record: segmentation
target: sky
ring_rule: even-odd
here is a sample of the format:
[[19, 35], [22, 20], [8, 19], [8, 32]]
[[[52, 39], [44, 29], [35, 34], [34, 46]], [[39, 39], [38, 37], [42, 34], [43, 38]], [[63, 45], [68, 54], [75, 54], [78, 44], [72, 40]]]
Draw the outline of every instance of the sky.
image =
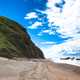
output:
[[10, 18], [18, 22], [26, 28], [28, 32], [31, 37], [31, 38], [36, 45], [41, 48], [45, 55], [45, 57], [53, 59], [58, 59], [62, 57], [71, 56], [71, 57], [75, 56], [76, 57], [80, 57], [80, 13], [80, 0], [0, 0], [0, 16], [5, 16]]

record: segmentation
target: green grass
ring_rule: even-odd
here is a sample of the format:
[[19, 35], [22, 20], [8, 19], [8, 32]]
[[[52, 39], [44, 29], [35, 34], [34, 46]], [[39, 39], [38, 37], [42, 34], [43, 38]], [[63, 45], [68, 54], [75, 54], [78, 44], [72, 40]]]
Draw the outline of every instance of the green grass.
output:
[[15, 46], [13, 45], [9, 42], [4, 34], [0, 33], [0, 48], [11, 48], [15, 50], [16, 50]]

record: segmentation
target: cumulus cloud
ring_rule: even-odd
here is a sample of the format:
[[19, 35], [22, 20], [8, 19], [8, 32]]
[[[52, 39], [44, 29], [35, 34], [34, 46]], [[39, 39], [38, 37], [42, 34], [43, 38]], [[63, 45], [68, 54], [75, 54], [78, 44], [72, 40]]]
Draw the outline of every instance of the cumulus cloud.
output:
[[55, 31], [48, 29], [50, 30], [43, 30], [39, 33], [36, 35], [41, 36], [44, 34], [55, 35]]
[[[53, 5], [54, 6], [49, 6], [49, 4], [55, 4], [57, 0], [53, 0], [49, 0], [49, 2], [47, 4], [49, 8], [49, 9], [46, 10], [46, 13], [48, 17], [47, 16], [49, 23], [49, 24], [53, 24], [51, 23], [54, 22], [54, 24], [61, 26], [57, 29], [57, 32], [62, 34], [62, 35], [66, 36], [75, 37], [73, 36], [78, 34], [79, 31], [80, 33], [80, 16], [79, 11], [80, 13], [79, 9], [80, 11], [80, 4], [79, 3], [80, 1], [78, 0], [75, 1], [71, 0], [68, 1], [66, 0], [66, 3], [61, 14], [59, 11], [59, 8], [55, 9], [57, 8]], [[58, 1], [62, 1], [60, 0], [58, 0]]]
[[36, 29], [40, 26], [42, 26], [42, 23], [40, 22], [36, 22], [27, 28], [32, 29]]
[[57, 59], [64, 56], [62, 55], [65, 54], [66, 51], [66, 54], [71, 54], [69, 53], [75, 54], [80, 51], [80, 45], [79, 47], [80, 43], [80, 39], [75, 40], [77, 39], [74, 40], [72, 41], [73, 40], [69, 40], [64, 43], [56, 45], [56, 44], [52, 46], [47, 48], [48, 49], [44, 48], [42, 49], [46, 56], [46, 57], [51, 58], [53, 59], [57, 57]]
[[27, 14], [26, 15], [24, 18], [24, 19], [28, 19], [37, 18], [38, 17], [36, 13], [35, 12], [31, 12]]

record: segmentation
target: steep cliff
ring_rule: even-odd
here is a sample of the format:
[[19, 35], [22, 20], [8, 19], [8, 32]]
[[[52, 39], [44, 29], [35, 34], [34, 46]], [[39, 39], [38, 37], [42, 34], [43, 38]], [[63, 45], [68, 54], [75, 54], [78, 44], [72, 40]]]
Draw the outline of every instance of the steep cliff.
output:
[[17, 57], [15, 58], [25, 58], [23, 57], [28, 58], [44, 58], [44, 56], [42, 52], [32, 41], [25, 28], [16, 22], [12, 20], [5, 17], [2, 17], [1, 15], [0, 20], [0, 56], [2, 57], [13, 58]]

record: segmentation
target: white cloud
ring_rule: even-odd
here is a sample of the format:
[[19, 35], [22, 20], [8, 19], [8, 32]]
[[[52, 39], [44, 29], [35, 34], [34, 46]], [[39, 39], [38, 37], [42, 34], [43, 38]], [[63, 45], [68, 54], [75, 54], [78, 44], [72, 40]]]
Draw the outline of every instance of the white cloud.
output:
[[36, 22], [27, 28], [32, 29], [36, 29], [40, 26], [42, 26], [42, 23], [40, 22]]
[[55, 35], [55, 31], [49, 30], [42, 30], [39, 34], [38, 32], [38, 36], [42, 36], [44, 34]]
[[48, 0], [47, 7], [51, 8], [54, 7], [54, 3], [57, 3], [58, 1], [58, 3], [62, 1], [60, 0]]
[[48, 33], [50, 35], [54, 35], [56, 33], [54, 31], [50, 30], [43, 30], [42, 33]]
[[38, 17], [36, 13], [34, 12], [33, 12], [26, 14], [27, 15], [23, 18], [25, 19], [29, 19], [36, 18]]
[[47, 45], [55, 45], [57, 43], [49, 41], [44, 41], [46, 42], [40, 42], [40, 44]]
[[46, 48], [44, 48], [42, 49], [46, 57], [54, 59], [57, 57], [58, 60], [60, 57], [63, 57], [63, 51], [62, 53], [63, 50], [67, 52], [68, 53], [73, 52], [74, 54], [74, 50], [76, 54], [77, 51], [80, 51], [80, 39], [75, 40], [77, 39], [72, 40], [74, 41], [70, 40], [69, 40], [64, 43], [56, 45], [56, 44], [50, 47]]
[[72, 0], [67, 1], [67, 0], [66, 1], [66, 3], [63, 9], [63, 11], [64, 12], [60, 13], [59, 8], [55, 7], [54, 5], [56, 1], [61, 1], [59, 0], [48, 0], [47, 7], [49, 7], [45, 12], [47, 15], [47, 19], [48, 17], [49, 24], [52, 24], [53, 21], [55, 25], [59, 25], [60, 26], [57, 30], [57, 32], [61, 33], [63, 35], [67, 36], [74, 37], [74, 35], [77, 35], [77, 32], [80, 32], [79, 29], [80, 31], [80, 13], [79, 15], [80, 11], [80, 3], [79, 5], [80, 1], [78, 0], [75, 1], [75, 2]]

